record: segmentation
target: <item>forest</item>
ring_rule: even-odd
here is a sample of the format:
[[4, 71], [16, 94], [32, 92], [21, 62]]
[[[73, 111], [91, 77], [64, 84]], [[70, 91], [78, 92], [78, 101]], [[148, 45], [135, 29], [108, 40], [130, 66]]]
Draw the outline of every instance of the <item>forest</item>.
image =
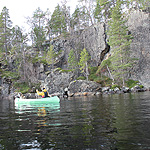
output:
[[[110, 79], [112, 83], [116, 83], [121, 85], [125, 85], [125, 83], [128, 71], [136, 62], [136, 59], [129, 56], [130, 49], [130, 45], [134, 37], [129, 32], [128, 27], [126, 23], [128, 19], [128, 15], [131, 9], [139, 9], [144, 12], [150, 4], [149, 0], [79, 0], [79, 3], [76, 8], [72, 14], [70, 12], [70, 7], [67, 6], [67, 1], [65, 0], [60, 4], [62, 5], [58, 4], [52, 13], [48, 8], [45, 12], [41, 10], [40, 6], [33, 12], [32, 16], [26, 17], [27, 23], [30, 27], [30, 31], [27, 33], [24, 32], [22, 28], [18, 26], [14, 26], [9, 13], [9, 8], [4, 7], [0, 14], [0, 76], [1, 78], [5, 77], [11, 79], [11, 82], [15, 82], [19, 80], [24, 83], [29, 82], [25, 75], [26, 70], [25, 69], [25, 58], [27, 57], [26, 52], [30, 50], [35, 51], [39, 54], [42, 54], [42, 57], [31, 58], [32, 62], [37, 61], [53, 66], [51, 67], [53, 68], [59, 54], [54, 51], [54, 45], [49, 44], [48, 48], [44, 46], [44, 43], [52, 41], [58, 38], [69, 38], [74, 32], [78, 31], [83, 30], [95, 24], [99, 23], [107, 23], [109, 26], [108, 30], [106, 31], [108, 38], [107, 42], [113, 51], [108, 59], [103, 61], [99, 66], [95, 66], [95, 74], [100, 74], [104, 69], [108, 72]], [[80, 70], [84, 77], [88, 80], [94, 80], [95, 76], [93, 74], [93, 79], [89, 71], [90, 65], [90, 56], [85, 48], [80, 50], [78, 54], [76, 53], [77, 49], [71, 49], [69, 55], [66, 69], [76, 70]], [[15, 56], [15, 60], [12, 67], [10, 64], [10, 59], [14, 59]], [[24, 75], [21, 79], [20, 70], [23, 70]]]

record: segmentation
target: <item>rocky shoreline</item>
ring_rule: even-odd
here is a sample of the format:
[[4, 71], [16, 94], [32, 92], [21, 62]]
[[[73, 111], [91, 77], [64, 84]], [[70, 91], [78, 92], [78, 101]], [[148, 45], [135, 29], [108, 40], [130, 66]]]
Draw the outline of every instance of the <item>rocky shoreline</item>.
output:
[[[141, 92], [150, 91], [150, 89], [147, 89], [144, 87], [141, 88], [140, 85], [137, 85], [133, 87], [130, 89], [129, 87], [125, 87], [119, 88], [117, 87], [113, 89], [110, 87], [101, 87], [101, 85], [95, 82], [91, 81], [79, 80], [75, 80], [70, 83], [68, 87], [68, 95], [69, 97], [84, 96], [91, 96], [98, 95], [115, 94], [132, 93]], [[28, 93], [24, 94], [25, 98], [38, 98], [38, 97], [37, 93]], [[63, 97], [63, 93], [61, 92], [58, 92], [54, 93], [50, 93], [51, 96], [57, 96], [61, 98]], [[8, 97], [4, 97], [10, 99], [14, 99], [15, 97], [18, 93], [14, 92], [16, 93], [11, 93]]]
[[[97, 89], [93, 90], [93, 88], [89, 89], [92, 91], [87, 90], [77, 91], [78, 92], [73, 92], [72, 89], [68, 91], [68, 93], [69, 97], [76, 96], [91, 96], [96, 95], [111, 94], [116, 94], [131, 93], [142, 92], [149, 91], [149, 89], [147, 89], [144, 87], [141, 88], [141, 87], [137, 85], [135, 86], [134, 87], [130, 89], [131, 88], [125, 87], [119, 88], [117, 87], [113, 89], [112, 89], [109, 87], [97, 87]], [[62, 96], [62, 94], [60, 93], [55, 93], [51, 95], [55, 96], [54, 95], [58, 96]]]

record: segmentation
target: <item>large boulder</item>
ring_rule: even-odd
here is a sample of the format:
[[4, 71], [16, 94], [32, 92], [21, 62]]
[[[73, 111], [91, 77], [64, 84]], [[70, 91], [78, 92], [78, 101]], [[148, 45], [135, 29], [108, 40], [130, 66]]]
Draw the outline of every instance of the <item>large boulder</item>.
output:
[[92, 81], [80, 80], [75, 80], [71, 82], [70, 81], [69, 88], [68, 86], [70, 94], [81, 93], [88, 92], [92, 92], [96, 93], [97, 92], [101, 92], [102, 89], [100, 84]]

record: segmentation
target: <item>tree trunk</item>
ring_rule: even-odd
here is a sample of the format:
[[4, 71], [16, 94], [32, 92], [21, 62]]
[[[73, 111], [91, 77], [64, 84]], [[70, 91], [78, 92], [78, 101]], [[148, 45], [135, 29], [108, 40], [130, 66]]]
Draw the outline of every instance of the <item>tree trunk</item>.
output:
[[89, 72], [88, 69], [88, 65], [86, 61], [86, 69], [85, 67], [86, 71], [86, 80], [88, 81]]
[[112, 75], [108, 66], [107, 64], [107, 69], [111, 78], [113, 81], [114, 84], [114, 79]]

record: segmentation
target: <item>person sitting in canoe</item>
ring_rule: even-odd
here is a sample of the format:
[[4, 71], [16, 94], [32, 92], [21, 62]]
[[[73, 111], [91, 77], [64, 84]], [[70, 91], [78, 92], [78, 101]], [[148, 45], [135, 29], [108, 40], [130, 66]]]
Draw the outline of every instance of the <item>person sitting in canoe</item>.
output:
[[39, 92], [37, 89], [36, 91], [38, 95], [42, 96], [42, 98], [50, 97], [46, 89], [44, 87], [42, 91], [43, 92]]
[[17, 95], [17, 96], [14, 97], [17, 98], [25, 99], [25, 97], [20, 91]]

